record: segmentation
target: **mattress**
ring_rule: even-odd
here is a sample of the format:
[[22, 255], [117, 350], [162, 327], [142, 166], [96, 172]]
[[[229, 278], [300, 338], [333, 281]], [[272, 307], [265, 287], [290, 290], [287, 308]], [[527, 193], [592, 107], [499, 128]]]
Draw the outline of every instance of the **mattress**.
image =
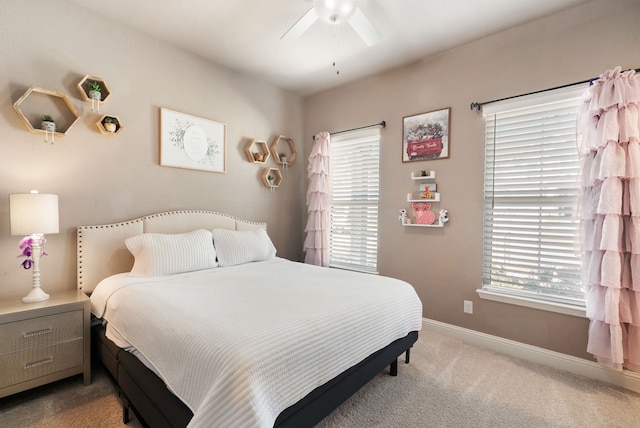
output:
[[391, 342], [421, 328], [422, 305], [413, 288], [405, 282], [385, 277], [317, 267], [275, 258], [271, 260], [161, 277], [134, 278], [126, 274], [114, 275], [101, 282], [91, 296], [93, 314], [106, 321], [108, 337], [120, 346], [135, 349], [194, 414], [189, 426], [226, 426], [271, 427], [278, 414], [313, 390]]

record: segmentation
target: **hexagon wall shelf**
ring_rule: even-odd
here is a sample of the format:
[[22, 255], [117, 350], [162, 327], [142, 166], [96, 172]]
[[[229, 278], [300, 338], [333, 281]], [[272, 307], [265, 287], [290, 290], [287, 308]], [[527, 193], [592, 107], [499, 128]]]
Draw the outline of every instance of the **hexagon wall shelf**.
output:
[[[270, 147], [270, 150], [275, 162], [281, 165], [291, 165], [295, 160], [297, 152], [292, 138], [280, 135], [275, 137], [273, 142]], [[282, 161], [280, 157], [279, 153], [284, 153], [287, 157], [287, 161]], [[282, 148], [283, 145], [285, 149]]]
[[65, 136], [78, 119], [79, 115], [67, 95], [61, 92], [50, 90], [32, 86], [13, 104], [14, 108], [30, 132], [45, 134], [44, 130], [40, 129], [41, 120], [43, 115], [50, 115], [54, 120], [56, 124], [55, 136]]
[[[122, 124], [120, 120], [117, 116], [111, 115], [103, 115], [96, 124], [100, 132], [101, 133], [107, 135], [115, 135], [120, 132], [122, 128]], [[115, 131], [109, 131], [105, 122], [107, 118], [115, 119]]]
[[77, 87], [83, 101], [89, 102], [93, 101], [89, 94], [91, 90], [91, 85], [94, 81], [99, 84], [101, 88], [101, 92], [102, 96], [99, 104], [105, 102], [111, 93], [105, 80], [99, 77], [87, 75], [78, 83]]
[[[269, 148], [266, 142], [264, 141], [253, 139], [246, 145], [245, 151], [247, 158], [250, 163], [257, 163], [264, 164], [268, 159], [270, 155]], [[259, 156], [255, 155], [262, 155], [262, 159], [258, 160]]]
[[[278, 188], [282, 181], [282, 174], [278, 168], [265, 168], [261, 176], [264, 185], [269, 188], [273, 189]], [[268, 179], [269, 174], [272, 174], [274, 177], [274, 181], [272, 185]]]

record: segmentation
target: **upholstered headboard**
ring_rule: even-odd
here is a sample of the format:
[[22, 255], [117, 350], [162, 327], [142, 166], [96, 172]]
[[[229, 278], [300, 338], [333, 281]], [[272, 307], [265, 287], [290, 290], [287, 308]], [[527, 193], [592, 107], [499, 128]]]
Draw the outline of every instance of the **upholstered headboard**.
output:
[[103, 225], [81, 226], [77, 227], [77, 287], [90, 294], [96, 286], [102, 279], [118, 273], [129, 272], [133, 266], [134, 258], [125, 246], [125, 239], [143, 233], [184, 233], [199, 229], [211, 230], [215, 228], [220, 228], [234, 230], [250, 230], [260, 228], [266, 228], [266, 223], [239, 219], [226, 214], [203, 210], [178, 210], [150, 215], [117, 223]]

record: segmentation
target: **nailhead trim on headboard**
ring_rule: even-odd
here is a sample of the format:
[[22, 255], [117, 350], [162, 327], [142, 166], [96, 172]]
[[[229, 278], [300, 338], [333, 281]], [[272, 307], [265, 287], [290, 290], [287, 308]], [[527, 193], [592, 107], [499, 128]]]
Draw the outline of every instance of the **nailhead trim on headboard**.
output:
[[138, 223], [143, 221], [143, 217], [138, 219], [135, 219], [118, 223], [104, 225], [84, 226], [79, 226], [77, 229], [77, 288], [82, 289], [84, 284], [83, 283], [83, 263], [84, 259], [83, 258], [84, 254], [83, 249], [84, 236], [83, 233], [85, 230], [102, 229], [107, 229], [116, 228], [133, 224], [134, 223]]
[[158, 217], [162, 217], [174, 215], [179, 214], [187, 214], [191, 213], [202, 214], [212, 214], [218, 216], [224, 217], [235, 220], [239, 220], [238, 219], [228, 214], [211, 211], [203, 210], [177, 210], [175, 211], [165, 212], [148, 215], [141, 218], [143, 220], [148, 219], [152, 219]]

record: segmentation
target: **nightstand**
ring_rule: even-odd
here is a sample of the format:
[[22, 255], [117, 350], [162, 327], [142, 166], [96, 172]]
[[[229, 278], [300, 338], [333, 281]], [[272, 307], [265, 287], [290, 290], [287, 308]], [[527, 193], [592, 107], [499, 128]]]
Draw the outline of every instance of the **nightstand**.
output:
[[88, 385], [91, 381], [90, 348], [90, 300], [82, 291], [74, 290], [50, 294], [50, 300], [34, 303], [23, 303], [20, 299], [0, 301], [0, 397], [23, 391], [77, 374], [83, 374], [84, 385]]

